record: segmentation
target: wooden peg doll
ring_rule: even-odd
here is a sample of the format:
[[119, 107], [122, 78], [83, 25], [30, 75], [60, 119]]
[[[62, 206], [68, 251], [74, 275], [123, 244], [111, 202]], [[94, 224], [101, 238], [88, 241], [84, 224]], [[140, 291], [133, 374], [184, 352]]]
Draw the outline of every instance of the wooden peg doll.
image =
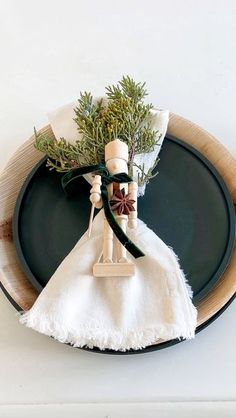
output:
[[[104, 216], [103, 243], [103, 248], [101, 257], [93, 267], [93, 273], [95, 277], [118, 276], [130, 276], [134, 274], [135, 268], [134, 264], [127, 259], [127, 252], [125, 248], [115, 235], [106, 218]], [[137, 189], [138, 187], [136, 182], [126, 183], [118, 183], [114, 182], [108, 185], [108, 196], [115, 220], [126, 234], [127, 224], [131, 228], [136, 228], [137, 220]], [[108, 143], [105, 147], [105, 159], [106, 167], [110, 175], [116, 175], [122, 173], [128, 173], [128, 145], [121, 140], [117, 139]], [[97, 208], [102, 207], [101, 190], [101, 176], [96, 175], [93, 180], [90, 198], [93, 205]]]

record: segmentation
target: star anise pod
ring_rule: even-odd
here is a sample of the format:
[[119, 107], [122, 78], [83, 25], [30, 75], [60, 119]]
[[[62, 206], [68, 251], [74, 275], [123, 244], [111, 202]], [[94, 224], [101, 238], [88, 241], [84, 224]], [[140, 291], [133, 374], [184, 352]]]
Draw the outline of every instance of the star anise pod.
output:
[[113, 211], [117, 211], [118, 215], [123, 215], [121, 214], [129, 215], [130, 211], [135, 211], [135, 209], [133, 206], [136, 200], [130, 199], [130, 194], [125, 194], [125, 190], [124, 188], [121, 190], [116, 190], [113, 195], [110, 201], [111, 208]]

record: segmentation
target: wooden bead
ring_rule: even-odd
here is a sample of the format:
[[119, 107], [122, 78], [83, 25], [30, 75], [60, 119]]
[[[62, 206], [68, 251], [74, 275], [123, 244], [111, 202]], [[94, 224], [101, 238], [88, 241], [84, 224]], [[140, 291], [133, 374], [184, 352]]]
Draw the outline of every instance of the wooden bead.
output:
[[99, 184], [95, 183], [95, 185], [94, 183], [90, 191], [91, 195], [93, 193], [100, 193], [101, 195], [101, 188]]
[[135, 211], [131, 211], [129, 215], [128, 226], [133, 229], [137, 227], [137, 194], [138, 186], [136, 182], [133, 182], [129, 184], [129, 186], [128, 190], [130, 195], [130, 199], [134, 200], [136, 202], [132, 205], [135, 209]]
[[102, 184], [100, 175], [95, 175], [92, 183], [92, 187], [90, 191], [90, 199], [91, 203], [95, 205], [96, 208], [100, 208], [102, 207], [101, 196], [101, 184]]
[[97, 184], [101, 185], [102, 183], [101, 179], [101, 175], [95, 175], [93, 180], [92, 185]]
[[90, 199], [91, 203], [95, 205], [101, 201], [101, 194], [99, 193], [91, 193], [90, 195]]

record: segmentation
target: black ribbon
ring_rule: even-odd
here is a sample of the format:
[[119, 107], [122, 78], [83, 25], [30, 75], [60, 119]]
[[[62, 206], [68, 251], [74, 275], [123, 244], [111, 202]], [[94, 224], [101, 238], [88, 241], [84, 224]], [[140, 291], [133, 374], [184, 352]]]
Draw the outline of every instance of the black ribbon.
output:
[[136, 258], [141, 257], [145, 255], [127, 236], [117, 222], [114, 216], [110, 206], [107, 187], [109, 184], [114, 182], [119, 183], [129, 183], [133, 180], [125, 173], [121, 173], [114, 175], [110, 175], [104, 164], [100, 164], [83, 167], [77, 168], [70, 171], [62, 177], [62, 185], [63, 189], [67, 194], [67, 188], [74, 180], [83, 175], [96, 172], [100, 174], [102, 183], [101, 186], [101, 195], [103, 203], [104, 212], [107, 220], [112, 229], [116, 236], [125, 248]]

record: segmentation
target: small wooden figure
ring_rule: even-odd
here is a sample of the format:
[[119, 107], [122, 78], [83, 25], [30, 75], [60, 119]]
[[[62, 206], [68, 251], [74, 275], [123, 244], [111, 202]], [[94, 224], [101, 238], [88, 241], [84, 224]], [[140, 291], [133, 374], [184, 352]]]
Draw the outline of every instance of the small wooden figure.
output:
[[[96, 277], [119, 276], [132, 276], [136, 270], [134, 264], [127, 259], [127, 252], [125, 248], [114, 234], [106, 218], [104, 216], [103, 245], [103, 250], [100, 258], [97, 263], [93, 266], [93, 275]], [[127, 224], [131, 228], [136, 228], [137, 222], [137, 189], [138, 187], [135, 181], [130, 183], [112, 183], [108, 185], [108, 195], [112, 211], [117, 222], [126, 234]], [[128, 145], [121, 140], [117, 139], [108, 143], [105, 147], [105, 163], [110, 175], [122, 173], [128, 173]], [[96, 175], [93, 180], [90, 199], [94, 207], [101, 208], [102, 204], [101, 193], [101, 175]]]

